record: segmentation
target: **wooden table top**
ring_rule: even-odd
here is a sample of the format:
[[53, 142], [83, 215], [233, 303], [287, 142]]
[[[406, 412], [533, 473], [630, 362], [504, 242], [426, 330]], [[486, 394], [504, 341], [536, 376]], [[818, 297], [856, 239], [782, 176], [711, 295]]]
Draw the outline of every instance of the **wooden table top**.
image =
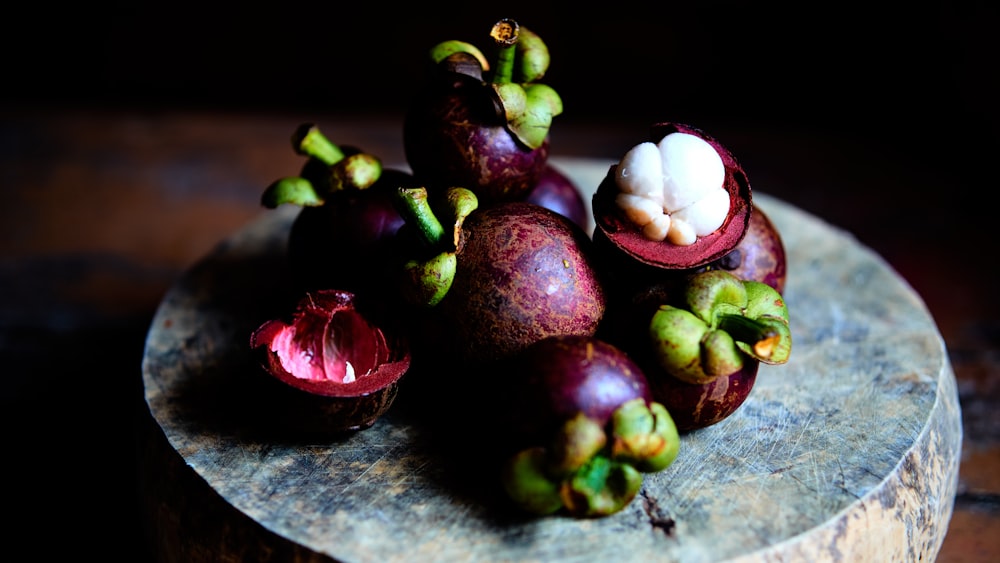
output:
[[[146, 555], [143, 545], [119, 540], [142, 537], [136, 489], [136, 426], [147, 420], [139, 366], [149, 322], [161, 298], [177, 277], [224, 238], [266, 212], [259, 204], [261, 190], [273, 180], [297, 170], [302, 160], [290, 150], [289, 135], [302, 122], [316, 122], [335, 142], [360, 146], [391, 164], [403, 163], [399, 115], [371, 116], [172, 112], [166, 113], [33, 111], [0, 113], [0, 172], [7, 201], [0, 209], [3, 303], [2, 347], [9, 378], [1, 393], [9, 463], [6, 468], [20, 520], [11, 537], [40, 533], [38, 522], [72, 519], [75, 539], [134, 558]], [[1000, 438], [997, 301], [991, 297], [995, 285], [982, 225], [988, 225], [988, 208], [979, 195], [985, 172], [975, 164], [987, 156], [986, 148], [929, 147], [917, 140], [853, 133], [822, 132], [719, 122], [700, 125], [730, 147], [744, 165], [754, 189], [779, 198], [848, 231], [885, 258], [925, 301], [946, 343], [958, 383], [964, 433], [958, 497], [939, 561], [986, 561], [1000, 554], [1000, 537], [986, 533], [1000, 525]], [[628, 123], [569, 121], [552, 130], [553, 153], [564, 156], [617, 159], [647, 132]], [[111, 506], [113, 515], [94, 522], [94, 506]]]

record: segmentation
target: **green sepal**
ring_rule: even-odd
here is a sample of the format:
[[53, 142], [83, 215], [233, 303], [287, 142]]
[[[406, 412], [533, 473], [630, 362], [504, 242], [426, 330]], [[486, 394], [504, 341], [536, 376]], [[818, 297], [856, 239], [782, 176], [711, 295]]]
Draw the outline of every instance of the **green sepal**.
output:
[[478, 208], [478, 198], [472, 190], [459, 187], [452, 187], [445, 191], [443, 198], [439, 205], [439, 210], [437, 214], [448, 219], [452, 228], [452, 237], [450, 241], [449, 250], [454, 250], [458, 245], [464, 220]]
[[543, 78], [550, 64], [551, 57], [547, 46], [539, 36], [521, 25], [519, 32], [518, 39], [515, 49], [517, 57], [513, 71], [512, 81], [519, 83], [531, 83]]
[[653, 315], [649, 327], [649, 337], [659, 366], [673, 376], [684, 381], [698, 384], [710, 381], [716, 377], [705, 372], [702, 366], [702, 340], [709, 330], [708, 324], [690, 311], [668, 305], [661, 305]]
[[717, 317], [724, 314], [742, 314], [748, 303], [748, 299], [746, 287], [739, 278], [723, 270], [710, 270], [692, 277], [685, 291], [685, 297], [688, 308], [691, 312], [710, 325], [714, 326], [717, 321]]
[[540, 515], [551, 514], [564, 507], [560, 492], [561, 480], [550, 478], [547, 472], [546, 452], [540, 446], [519, 451], [505, 462], [501, 476], [502, 485], [508, 497], [518, 506], [525, 511]]
[[761, 317], [754, 320], [759, 325], [766, 328], [762, 329], [766, 335], [754, 342], [736, 341], [739, 348], [748, 355], [766, 364], [775, 365], [786, 363], [790, 357], [792, 345], [791, 332], [788, 323], [777, 317]]
[[401, 292], [405, 300], [410, 303], [422, 307], [434, 307], [446, 296], [453, 282], [457, 266], [457, 258], [454, 252], [444, 252], [436, 255], [427, 260], [412, 260], [404, 263], [404, 282]]
[[503, 108], [506, 116], [508, 130], [522, 143], [532, 150], [541, 146], [547, 138], [554, 117], [562, 113], [563, 107], [561, 98], [553, 88], [543, 84], [532, 84], [503, 83], [492, 85], [495, 96]]
[[261, 201], [262, 206], [272, 209], [286, 203], [302, 206], [308, 206], [312, 207], [324, 205], [325, 199], [318, 194], [315, 185], [306, 178], [296, 176], [282, 178], [269, 185], [262, 194]]
[[711, 329], [704, 335], [701, 345], [701, 367], [710, 380], [720, 376], [733, 374], [743, 368], [745, 358], [738, 343], [730, 333], [723, 330]]
[[347, 190], [364, 190], [375, 184], [381, 176], [383, 169], [380, 159], [367, 153], [356, 153], [345, 157], [330, 167], [329, 182], [328, 188], [332, 192]]
[[630, 464], [612, 460], [601, 455], [592, 458], [571, 477], [563, 481], [562, 490], [562, 499], [564, 507], [569, 514], [576, 517], [597, 517], [606, 516], [618, 512], [632, 501], [642, 487], [643, 475]]
[[764, 283], [752, 280], [743, 280], [747, 292], [748, 302], [745, 313], [747, 317], [752, 318], [768, 328], [772, 335], [768, 354], [761, 354], [752, 346], [741, 342], [741, 347], [749, 354], [762, 362], [773, 365], [786, 363], [790, 357], [792, 346], [792, 338], [789, 323], [789, 313], [785, 302], [781, 294], [771, 286]]
[[611, 456], [614, 460], [631, 464], [639, 471], [648, 473], [661, 471], [673, 463], [679, 454], [680, 442], [679, 434], [675, 423], [667, 410], [662, 404], [654, 402], [647, 405], [645, 399], [637, 398], [623, 404], [613, 413], [611, 423]]
[[608, 440], [607, 436], [600, 423], [579, 412], [576, 416], [566, 421], [557, 433], [549, 451], [549, 470], [552, 475], [565, 476], [577, 471], [604, 448]]
[[490, 67], [487, 59], [480, 49], [468, 42], [457, 40], [448, 40], [437, 44], [430, 49], [428, 55], [433, 64], [439, 64], [455, 54], [460, 53], [471, 55], [478, 61], [483, 71], [487, 71]]

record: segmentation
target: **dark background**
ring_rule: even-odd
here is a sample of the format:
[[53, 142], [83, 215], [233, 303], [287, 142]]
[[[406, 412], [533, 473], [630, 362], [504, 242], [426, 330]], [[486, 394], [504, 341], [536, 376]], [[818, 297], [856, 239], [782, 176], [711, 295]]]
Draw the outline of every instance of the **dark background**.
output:
[[[809, 138], [842, 153], [820, 157], [807, 151], [769, 156], [770, 161], [743, 163], [762, 186], [785, 165], [810, 172], [808, 193], [774, 194], [819, 214], [827, 204], [857, 207], [841, 225], [859, 234], [894, 228], [893, 217], [925, 215], [926, 229], [899, 233], [899, 246], [948, 235], [963, 246], [988, 223], [989, 206], [978, 204], [995, 181], [998, 86], [997, 7], [987, 2], [933, 2], [893, 9], [863, 2], [768, 6], [747, 2], [607, 2], [595, 7], [537, 2], [410, 4], [401, 8], [374, 2], [105, 2], [6, 8], [0, 42], [3, 78], [0, 88], [0, 115], [56, 114], [60, 111], [162, 113], [183, 110], [207, 112], [402, 114], [414, 85], [422, 78], [425, 50], [444, 39], [463, 39], [484, 47], [496, 19], [511, 16], [540, 35], [549, 47], [553, 62], [544, 81], [562, 94], [565, 108], [553, 129], [555, 152], [561, 132], [579, 123], [605, 123], [627, 133], [621, 141], [595, 138], [595, 151], [581, 156], [616, 156], [634, 145], [655, 120], [695, 123], [707, 131], [755, 131], [753, 136], [726, 138], [738, 156], [769, 131], [784, 139]], [[139, 377], [130, 390], [99, 383], [101, 374], [138, 372], [148, 316], [103, 321], [86, 333], [64, 329], [79, 320], [69, 316], [24, 320], [24, 304], [4, 304], [0, 339], [7, 375], [2, 408], [7, 470], [15, 471], [14, 499], [41, 499], [14, 512], [41, 538], [33, 545], [45, 553], [53, 536], [67, 542], [58, 551], [134, 556], [128, 540], [139, 536], [130, 475], [104, 474], [94, 467], [129, 466], [132, 453], [131, 430], [120, 422], [141, 393]], [[881, 174], [895, 191], [887, 198], [897, 209], [872, 211], [863, 197], [837, 191], [854, 174]], [[934, 229], [936, 215], [956, 212], [968, 218], [966, 231], [942, 234]], [[78, 476], [84, 501], [69, 502], [52, 487]], [[0, 119], [0, 149], [16, 152], [20, 140], [6, 132]], [[908, 167], [889, 171], [879, 166], [880, 150]], [[878, 249], [906, 274], [906, 264], [894, 260], [892, 242]], [[0, 280], [0, 290], [24, 293], [10, 277]], [[843, 171], [811, 165], [813, 160], [845, 164]], [[62, 391], [37, 401], [36, 389]]]
[[997, 124], [997, 9], [989, 2], [930, 2], [898, 8], [880, 6], [879, 1], [769, 6], [748, 2], [604, 2], [588, 9], [581, 4], [531, 2], [430, 4], [413, 2], [397, 8], [374, 2], [198, 2], [186, 0], [166, 3], [97, 2], [56, 9], [26, 7], [29, 13], [7, 18], [2, 41], [6, 84], [0, 91], [0, 103], [141, 109], [186, 108], [214, 110], [402, 111], [412, 84], [421, 78], [424, 51], [439, 40], [462, 39], [485, 48], [492, 23], [509, 16], [539, 34], [550, 48], [552, 63], [545, 81], [564, 94], [564, 120], [606, 118], [643, 125], [661, 119], [705, 123], [769, 123], [872, 135], [900, 135], [937, 127], [945, 131], [994, 128]]

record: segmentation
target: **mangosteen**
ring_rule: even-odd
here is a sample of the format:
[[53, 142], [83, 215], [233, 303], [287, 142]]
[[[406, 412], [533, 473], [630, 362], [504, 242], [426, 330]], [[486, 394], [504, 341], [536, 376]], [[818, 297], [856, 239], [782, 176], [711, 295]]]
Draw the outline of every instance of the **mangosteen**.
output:
[[292, 278], [297, 288], [304, 291], [333, 288], [356, 292], [382, 293], [383, 297], [389, 295], [385, 282], [395, 233], [404, 223], [394, 204], [395, 192], [401, 186], [415, 185], [411, 174], [400, 170], [382, 168], [380, 159], [354, 147], [334, 145], [314, 124], [303, 124], [291, 136], [295, 152], [309, 157], [299, 175], [282, 178], [269, 185], [262, 197], [262, 204], [270, 209], [286, 203], [302, 206], [291, 227], [287, 246]]
[[265, 399], [270, 403], [261, 412], [275, 414], [273, 423], [311, 434], [351, 432], [371, 427], [392, 405], [398, 393], [398, 384], [410, 367], [410, 349], [405, 338], [376, 324], [357, 308], [357, 295], [342, 290], [320, 290], [304, 294], [288, 318], [266, 320], [251, 335], [250, 346], [265, 371], [277, 385]]
[[621, 350], [594, 337], [582, 335], [560, 335], [543, 338], [496, 365], [503, 383], [493, 393], [501, 437], [490, 445], [513, 443], [513, 452], [503, 464], [502, 483], [509, 497], [521, 508], [537, 514], [549, 514], [560, 510], [577, 517], [605, 516], [621, 510], [634, 498], [642, 484], [642, 474], [661, 471], [675, 461], [680, 448], [679, 434], [668, 410], [654, 400], [642, 370]]
[[541, 38], [513, 20], [503, 18], [494, 25], [491, 32], [494, 55], [492, 68], [485, 54], [472, 44], [458, 41], [447, 41], [434, 46], [430, 51], [431, 64], [424, 83], [416, 91], [404, 118], [403, 142], [406, 159], [414, 175], [432, 192], [458, 186], [473, 190], [484, 204], [522, 200], [537, 183], [547, 163], [549, 152], [548, 132], [553, 117], [562, 113], [562, 100], [553, 88], [538, 82], [549, 66], [549, 52]]
[[[593, 335], [605, 312], [605, 290], [590, 253], [592, 242], [583, 229], [565, 216], [529, 202], [510, 202], [480, 208], [473, 193], [463, 188], [452, 188], [436, 214], [423, 190], [399, 190], [408, 221], [413, 221], [425, 244], [422, 255], [407, 263], [406, 283], [411, 302], [427, 309], [426, 317], [436, 328], [420, 332], [433, 335], [438, 344], [431, 347], [458, 364], [486, 362], [502, 359], [547, 336], [568, 334]], [[446, 217], [451, 229], [444, 229], [437, 217]]]
[[628, 151], [618, 164], [613, 165], [593, 196], [592, 203], [597, 235], [606, 241], [602, 253], [608, 254], [606, 260], [614, 264], [635, 262], [664, 270], [681, 270], [697, 268], [722, 258], [733, 250], [745, 236], [751, 219], [752, 202], [750, 185], [746, 175], [734, 156], [720, 143], [699, 129], [684, 124], [660, 123], [652, 127], [652, 140], [640, 143]]

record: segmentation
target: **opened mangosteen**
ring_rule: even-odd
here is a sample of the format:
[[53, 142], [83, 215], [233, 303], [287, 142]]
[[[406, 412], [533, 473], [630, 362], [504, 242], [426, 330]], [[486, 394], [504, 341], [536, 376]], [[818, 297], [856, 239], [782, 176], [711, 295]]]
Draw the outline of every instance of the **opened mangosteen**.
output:
[[415, 185], [413, 177], [407, 172], [383, 168], [378, 158], [352, 147], [335, 145], [313, 124], [303, 124], [292, 135], [293, 150], [308, 157], [299, 175], [282, 178], [269, 185], [262, 197], [262, 204], [270, 209], [285, 203], [302, 206], [291, 227], [288, 242], [288, 254], [293, 280], [300, 290], [310, 290], [334, 288], [356, 292], [381, 293], [386, 299], [389, 295], [385, 281], [391, 264], [392, 242], [397, 230], [405, 223], [394, 206], [395, 191], [401, 186]]
[[549, 129], [553, 117], [562, 113], [562, 100], [552, 88], [537, 81], [544, 76], [550, 61], [548, 49], [540, 37], [512, 20], [503, 18], [491, 28], [493, 63], [475, 45], [455, 40], [439, 43], [430, 50], [430, 68], [424, 84], [416, 92], [404, 118], [403, 141], [406, 158], [414, 175], [432, 192], [458, 186], [473, 190], [484, 204], [522, 200], [539, 180], [546, 165], [549, 153]]
[[613, 165], [593, 196], [592, 203], [596, 226], [595, 237], [603, 239], [602, 253], [611, 264], [636, 262], [656, 268], [670, 270], [694, 269], [718, 260], [731, 252], [745, 236], [751, 219], [752, 201], [748, 178], [734, 156], [720, 143], [699, 129], [684, 124], [660, 123], [652, 127], [652, 141], [643, 142], [630, 149], [618, 164]]
[[262, 412], [273, 413], [275, 425], [288, 425], [291, 429], [318, 434], [356, 431], [370, 427], [391, 407], [397, 395], [399, 381], [410, 367], [410, 350], [406, 339], [377, 325], [358, 310], [356, 294], [338, 290], [320, 290], [306, 293], [287, 318], [267, 320], [251, 334], [250, 345], [263, 368], [276, 384], [266, 398], [269, 404]]
[[426, 189], [400, 190], [401, 207], [413, 233], [419, 234], [420, 245], [413, 248], [414, 256], [405, 266], [404, 291], [408, 301], [422, 309], [420, 337], [434, 341], [421, 343], [420, 352], [439, 362], [462, 364], [488, 362], [504, 358], [547, 336], [568, 334], [593, 335], [605, 312], [605, 294], [602, 281], [591, 259], [591, 242], [583, 229], [565, 216], [528, 202], [512, 202], [480, 208], [475, 194], [465, 188], [451, 188], [433, 207]]
[[639, 492], [644, 474], [663, 470], [676, 459], [680, 446], [678, 432], [668, 410], [654, 400], [642, 370], [622, 350], [588, 335], [564, 335], [545, 337], [493, 367], [503, 377], [493, 378], [493, 393], [501, 437], [492, 445], [510, 443], [512, 454], [504, 461], [502, 479], [504, 489], [517, 506], [535, 514], [550, 514], [561, 510], [575, 517], [605, 516], [622, 510]]

